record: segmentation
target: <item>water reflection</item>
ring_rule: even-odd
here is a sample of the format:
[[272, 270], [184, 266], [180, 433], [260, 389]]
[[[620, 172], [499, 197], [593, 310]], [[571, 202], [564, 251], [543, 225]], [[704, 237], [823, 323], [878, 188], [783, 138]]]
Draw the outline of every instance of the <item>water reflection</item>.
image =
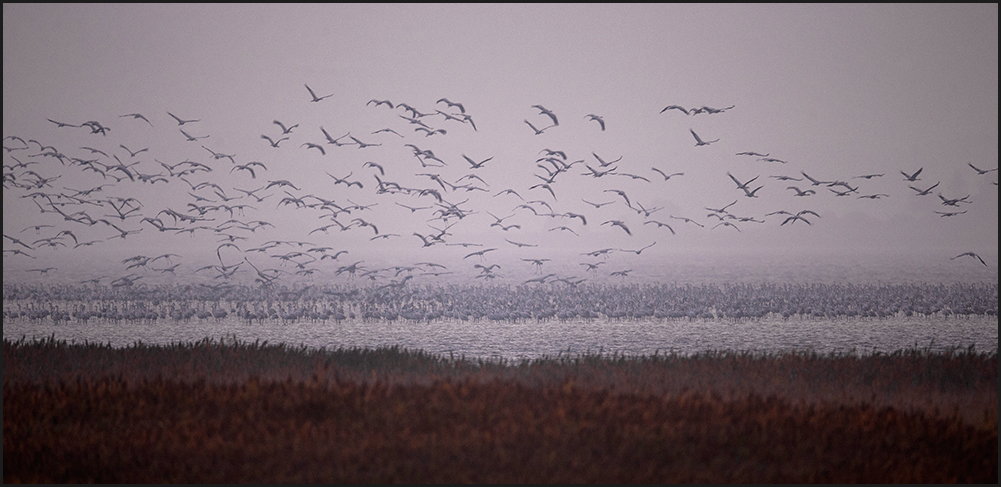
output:
[[128, 323], [94, 319], [86, 323], [68, 322], [55, 323], [51, 320], [4, 319], [3, 334], [6, 339], [54, 337], [72, 342], [109, 343], [117, 348], [137, 343], [162, 344], [194, 341], [203, 337], [304, 345], [311, 348], [372, 347], [395, 345], [445, 355], [452, 354], [475, 358], [521, 359], [568, 353], [596, 352], [635, 355], [671, 352], [687, 355], [713, 350], [798, 351], [870, 353], [874, 351], [888, 352], [913, 347], [938, 351], [972, 346], [981, 351], [998, 351], [998, 320], [996, 316], [895, 316], [877, 319], [825, 318], [784, 318], [773, 313], [760, 319], [730, 320], [716, 319], [702, 320], [645, 318], [624, 320], [595, 319], [591, 320], [507, 321], [445, 319], [417, 322], [351, 319], [340, 321], [313, 322], [306, 320], [284, 323], [279, 320], [249, 323], [234, 317], [185, 321], [163, 320]]

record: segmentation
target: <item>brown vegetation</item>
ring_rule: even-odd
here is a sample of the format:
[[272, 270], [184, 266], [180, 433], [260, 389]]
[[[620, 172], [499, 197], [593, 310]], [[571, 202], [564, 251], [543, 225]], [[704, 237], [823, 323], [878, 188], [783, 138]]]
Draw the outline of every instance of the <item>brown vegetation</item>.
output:
[[856, 356], [843, 355], [710, 353], [694, 357], [565, 356], [517, 363], [469, 361], [395, 349], [320, 351], [273, 345], [209, 342], [168, 347], [140, 346], [121, 349], [91, 345], [71, 345], [53, 340], [12, 342], [4, 340], [4, 481], [78, 482], [910, 482], [994, 482], [997, 478], [997, 355], [966, 351], [938, 354], [915, 350], [886, 355]]

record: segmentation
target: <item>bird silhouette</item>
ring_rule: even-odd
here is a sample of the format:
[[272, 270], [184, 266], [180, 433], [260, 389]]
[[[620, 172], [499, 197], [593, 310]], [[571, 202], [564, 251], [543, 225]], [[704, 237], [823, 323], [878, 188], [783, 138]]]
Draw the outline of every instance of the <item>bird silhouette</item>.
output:
[[900, 173], [906, 178], [903, 180], [913, 182], [919, 180], [918, 175], [923, 171], [923, 167], [922, 167], [912, 174], [909, 174], [901, 170]]
[[710, 141], [703, 141], [699, 136], [697, 133], [695, 133], [693, 129], [690, 129], [690, 132], [696, 140], [696, 147], [701, 146], [708, 145], [719, 141], [721, 139], [717, 139]]
[[320, 97], [318, 97], [312, 89], [306, 84], [305, 86], [309, 93], [312, 98], [310, 101], [313, 102], [318, 102], [330, 97], [334, 95], [332, 94], [334, 93]]
[[282, 131], [282, 135], [287, 135], [291, 133], [293, 129], [300, 126], [296, 124], [288, 126], [277, 120], [275, 120], [272, 122], [280, 127]]
[[985, 267], [989, 267], [988, 266], [984, 260], [977, 254], [971, 251], [969, 252], [965, 252], [951, 258], [950, 260], [954, 260], [961, 257], [965, 256], [969, 256], [970, 257], [975, 258], [981, 262]]
[[191, 123], [198, 122], [201, 120], [199, 119], [192, 119], [188, 120], [182, 119], [173, 114], [169, 112], [166, 113], [177, 121], [179, 126], [181, 126], [187, 123]]
[[592, 120], [598, 122], [602, 131], [605, 131], [605, 123], [602, 117], [594, 114], [589, 114], [584, 117], [584, 118], [588, 120]]

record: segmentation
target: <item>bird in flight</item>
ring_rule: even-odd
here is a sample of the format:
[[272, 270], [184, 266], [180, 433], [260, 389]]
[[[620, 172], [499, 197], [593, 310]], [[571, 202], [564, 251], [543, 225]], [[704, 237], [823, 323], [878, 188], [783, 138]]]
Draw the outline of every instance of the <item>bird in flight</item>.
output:
[[675, 176], [681, 176], [685, 174], [683, 172], [679, 172], [668, 175], [663, 171], [655, 167], [650, 168], [656, 172], [660, 174], [664, 179], [666, 181]]
[[708, 142], [704, 141], [699, 137], [697, 133], [695, 133], [693, 129], [690, 129], [690, 132], [696, 140], [696, 147], [706, 145], [713, 143], [717, 142], [721, 139], [716, 139]]
[[209, 135], [201, 136], [193, 136], [187, 133], [182, 129], [179, 129], [182, 134], [187, 138], [187, 141], [192, 142], [209, 137]]
[[922, 167], [912, 174], [909, 174], [901, 170], [901, 174], [904, 176], [906, 181], [914, 182], [918, 180], [918, 175], [923, 171], [923, 167]]
[[922, 196], [929, 195], [933, 189], [939, 186], [940, 182], [935, 183], [935, 184], [928, 188], [923, 190], [915, 187], [913, 186], [909, 186], [912, 190], [916, 191], [918, 196]]
[[493, 157], [491, 157], [479, 162], [474, 161], [466, 155], [462, 154], [462, 157], [471, 165], [471, 169], [476, 169], [480, 168], [487, 162], [493, 159]]
[[586, 118], [584, 119], [591, 120], [598, 122], [600, 126], [602, 131], [605, 131], [605, 123], [602, 117], [594, 114], [589, 114], [584, 117]]
[[540, 114], [547, 115], [553, 122], [553, 126], [559, 126], [558, 120], [555, 114], [551, 111], [540, 105], [533, 105], [533, 108], [540, 110]]
[[326, 155], [325, 153], [325, 149], [320, 145], [313, 143], [307, 142], [301, 145], [301, 147], [306, 145], [307, 149], [311, 148], [316, 149], [320, 151], [322, 155]]
[[270, 145], [274, 148], [278, 148], [280, 143], [281, 142], [290, 138], [288, 137], [283, 137], [276, 140], [274, 140], [270, 137], [266, 135], [262, 134], [261, 138], [268, 141]]
[[148, 119], [141, 114], [137, 113], [132, 113], [130, 114], [120, 115], [120, 117], [132, 117], [135, 119], [141, 119], [145, 121], [152, 127], [153, 125]]
[[272, 123], [278, 125], [282, 130], [282, 135], [287, 135], [291, 133], [293, 129], [299, 126], [299, 124], [295, 124], [287, 127], [281, 122], [275, 119]]
[[60, 122], [50, 119], [46, 119], [49, 121], [55, 124], [60, 128], [65, 127], [81, 127], [81, 125], [75, 125], [67, 123]]
[[252, 178], [256, 179], [256, 174], [252, 166], [259, 166], [265, 170], [267, 170], [266, 166], [263, 163], [254, 161], [246, 164], [233, 166], [230, 172], [231, 173], [236, 170], [245, 170], [251, 173]]
[[535, 133], [535, 135], [541, 135], [545, 130], [549, 128], [550, 127], [546, 127], [542, 129], [539, 129], [536, 127], [526, 119], [524, 121]]
[[477, 256], [481, 257], [481, 261], [485, 253], [492, 251], [497, 250], [496, 248], [489, 248], [491, 249], [487, 249], [470, 253], [466, 255], [463, 259], [464, 260], [469, 257], [473, 256]]
[[977, 254], [973, 252], [965, 252], [963, 253], [951, 258], [950, 260], [954, 260], [961, 257], [965, 256], [969, 256], [977, 259], [986, 267], [988, 266], [984, 260]]
[[395, 108], [391, 101], [387, 100], [381, 100], [373, 99], [366, 103], [367, 106], [372, 104], [374, 103], [377, 107], [381, 105], [386, 105], [391, 109]]
[[320, 97], [318, 97], [312, 89], [307, 85], [305, 85], [306, 88], [309, 92], [312, 98], [311, 102], [318, 102], [330, 97], [334, 95], [332, 94], [327, 95]]
[[804, 190], [800, 190], [798, 187], [794, 186], [790, 186], [786, 188], [788, 189], [793, 189], [796, 193], [795, 197], [796, 196], [809, 196], [817, 193], [815, 192], [817, 191], [810, 189]]
[[189, 123], [199, 122], [200, 120], [201, 119], [197, 119], [185, 120], [180, 118], [173, 114], [169, 112], [166, 113], [177, 121], [179, 126]]
[[738, 180], [729, 172], [725, 173], [737, 184], [737, 188], [746, 191], [748, 190], [748, 185], [752, 182], [756, 180], [759, 176], [754, 177], [746, 182], [742, 183]]
[[458, 108], [459, 109], [461, 113], [465, 113], [465, 111], [464, 106], [460, 103], [451, 102], [451, 101], [446, 98], [442, 98], [438, 100], [437, 100], [436, 104], [444, 102], [449, 108], [454, 107]]
[[620, 220], [609, 220], [602, 223], [601, 225], [609, 224], [613, 226], [617, 226], [624, 230], [627, 234], [631, 236], [632, 234], [631, 232], [625, 224], [625, 223]]
[[977, 171], [978, 175], [983, 175], [989, 173], [989, 172], [998, 171], [998, 168], [988, 169], [985, 170], [983, 169], [978, 168], [971, 163], [967, 164], [972, 168]]

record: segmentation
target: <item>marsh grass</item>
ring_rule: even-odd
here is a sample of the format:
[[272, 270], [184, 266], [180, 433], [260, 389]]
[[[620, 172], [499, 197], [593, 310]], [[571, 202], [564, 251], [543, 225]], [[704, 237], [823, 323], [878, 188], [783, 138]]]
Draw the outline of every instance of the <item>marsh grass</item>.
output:
[[447, 357], [396, 348], [322, 350], [228, 339], [164, 346], [137, 345], [124, 348], [49, 340], [4, 340], [4, 481], [195, 482], [832, 482], [992, 482], [997, 480], [997, 355], [963, 348], [939, 354], [915, 348], [888, 354], [849, 354], [710, 352], [694, 356], [668, 354], [640, 357], [595, 354], [567, 355], [515, 362]]

